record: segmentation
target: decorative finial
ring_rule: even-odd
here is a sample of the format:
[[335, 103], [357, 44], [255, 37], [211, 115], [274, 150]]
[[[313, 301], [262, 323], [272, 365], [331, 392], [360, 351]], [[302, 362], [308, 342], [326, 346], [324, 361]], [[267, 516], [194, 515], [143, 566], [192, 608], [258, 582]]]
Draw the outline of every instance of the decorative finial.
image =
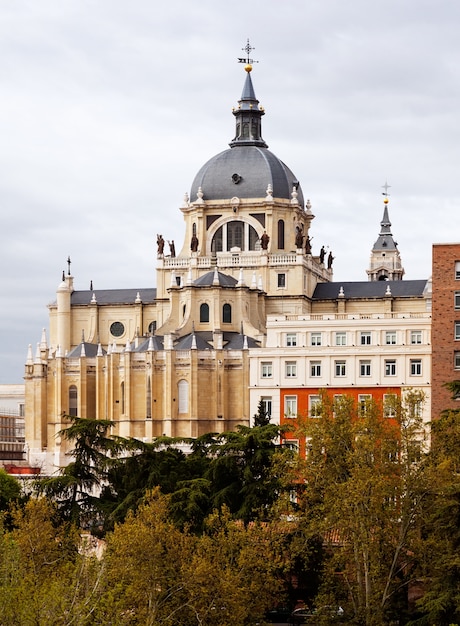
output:
[[251, 52], [256, 49], [250, 45], [249, 39], [248, 37], [245, 47], [241, 49], [246, 52], [246, 57], [242, 58], [238, 58], [238, 62], [240, 63], [244, 63], [245, 65], [245, 71], [249, 73], [250, 72], [252, 71], [252, 65], [255, 63], [259, 63], [250, 57]]
[[69, 255], [67, 260], [68, 270], [68, 274], [70, 277], [71, 273], [71, 260]]
[[388, 204], [389, 201], [388, 196], [389, 198], [388, 189], [392, 186], [388, 185], [387, 180], [384, 185], [382, 187], [384, 190], [385, 191], [381, 194], [385, 196], [384, 201], [385, 204]]

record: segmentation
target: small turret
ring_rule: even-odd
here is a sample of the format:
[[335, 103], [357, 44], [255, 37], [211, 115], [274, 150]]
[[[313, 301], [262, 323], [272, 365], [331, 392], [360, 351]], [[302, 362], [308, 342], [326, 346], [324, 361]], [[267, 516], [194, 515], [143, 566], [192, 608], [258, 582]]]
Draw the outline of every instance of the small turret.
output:
[[387, 191], [389, 186], [385, 182], [384, 189], [384, 210], [382, 219], [380, 224], [381, 228], [380, 233], [372, 249], [370, 259], [370, 265], [367, 273], [370, 281], [395, 280], [402, 280], [404, 272], [401, 262], [400, 254], [391, 232], [391, 223], [389, 219], [388, 209], [389, 199]]

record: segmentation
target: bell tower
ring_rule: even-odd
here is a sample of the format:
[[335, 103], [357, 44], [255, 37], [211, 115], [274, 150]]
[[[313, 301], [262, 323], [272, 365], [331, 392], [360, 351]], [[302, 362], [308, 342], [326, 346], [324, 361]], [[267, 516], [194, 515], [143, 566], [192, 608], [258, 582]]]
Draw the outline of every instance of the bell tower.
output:
[[385, 182], [384, 189], [384, 210], [381, 222], [381, 228], [380, 233], [372, 249], [370, 259], [370, 265], [367, 271], [369, 281], [402, 280], [404, 272], [401, 262], [400, 254], [391, 232], [391, 224], [388, 211], [389, 199], [388, 189], [389, 185]]

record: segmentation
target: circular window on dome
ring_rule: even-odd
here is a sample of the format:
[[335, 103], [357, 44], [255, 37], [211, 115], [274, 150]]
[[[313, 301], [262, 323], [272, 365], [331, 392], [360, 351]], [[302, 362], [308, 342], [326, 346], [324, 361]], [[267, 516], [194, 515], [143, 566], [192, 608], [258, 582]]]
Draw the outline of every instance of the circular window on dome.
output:
[[124, 334], [125, 330], [124, 325], [120, 322], [115, 322], [111, 324], [110, 329], [110, 333], [115, 337], [120, 337]]

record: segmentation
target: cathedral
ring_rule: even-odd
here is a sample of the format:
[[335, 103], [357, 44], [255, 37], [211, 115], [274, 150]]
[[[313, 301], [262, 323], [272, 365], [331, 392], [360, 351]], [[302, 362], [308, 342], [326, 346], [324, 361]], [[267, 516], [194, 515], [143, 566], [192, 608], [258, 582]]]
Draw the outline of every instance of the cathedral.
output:
[[249, 425], [261, 399], [274, 422], [280, 423], [301, 412], [312, 413], [321, 388], [353, 393], [359, 401], [372, 395], [402, 394], [407, 387], [421, 388], [429, 399], [431, 282], [427, 280], [405, 281], [399, 250], [391, 232], [388, 197], [384, 197], [380, 230], [372, 248], [367, 281], [339, 283], [333, 282], [333, 256], [323, 248], [313, 253], [310, 233], [315, 215], [296, 175], [270, 150], [262, 135], [262, 119], [265, 112], [256, 97], [248, 58], [241, 98], [233, 110], [234, 136], [228, 148], [213, 157], [199, 169], [180, 208], [185, 222], [183, 247], [176, 253], [175, 244], [156, 234], [156, 287], [76, 291], [69, 261], [49, 310], [49, 332], [44, 331], [35, 351], [30, 346], [25, 366], [25, 413], [28, 462], [49, 474], [68, 462], [66, 443], [58, 434], [68, 423], [65, 415], [112, 420], [113, 434], [150, 441], [158, 436], [195, 437], [205, 433], [230, 431], [240, 424]]

